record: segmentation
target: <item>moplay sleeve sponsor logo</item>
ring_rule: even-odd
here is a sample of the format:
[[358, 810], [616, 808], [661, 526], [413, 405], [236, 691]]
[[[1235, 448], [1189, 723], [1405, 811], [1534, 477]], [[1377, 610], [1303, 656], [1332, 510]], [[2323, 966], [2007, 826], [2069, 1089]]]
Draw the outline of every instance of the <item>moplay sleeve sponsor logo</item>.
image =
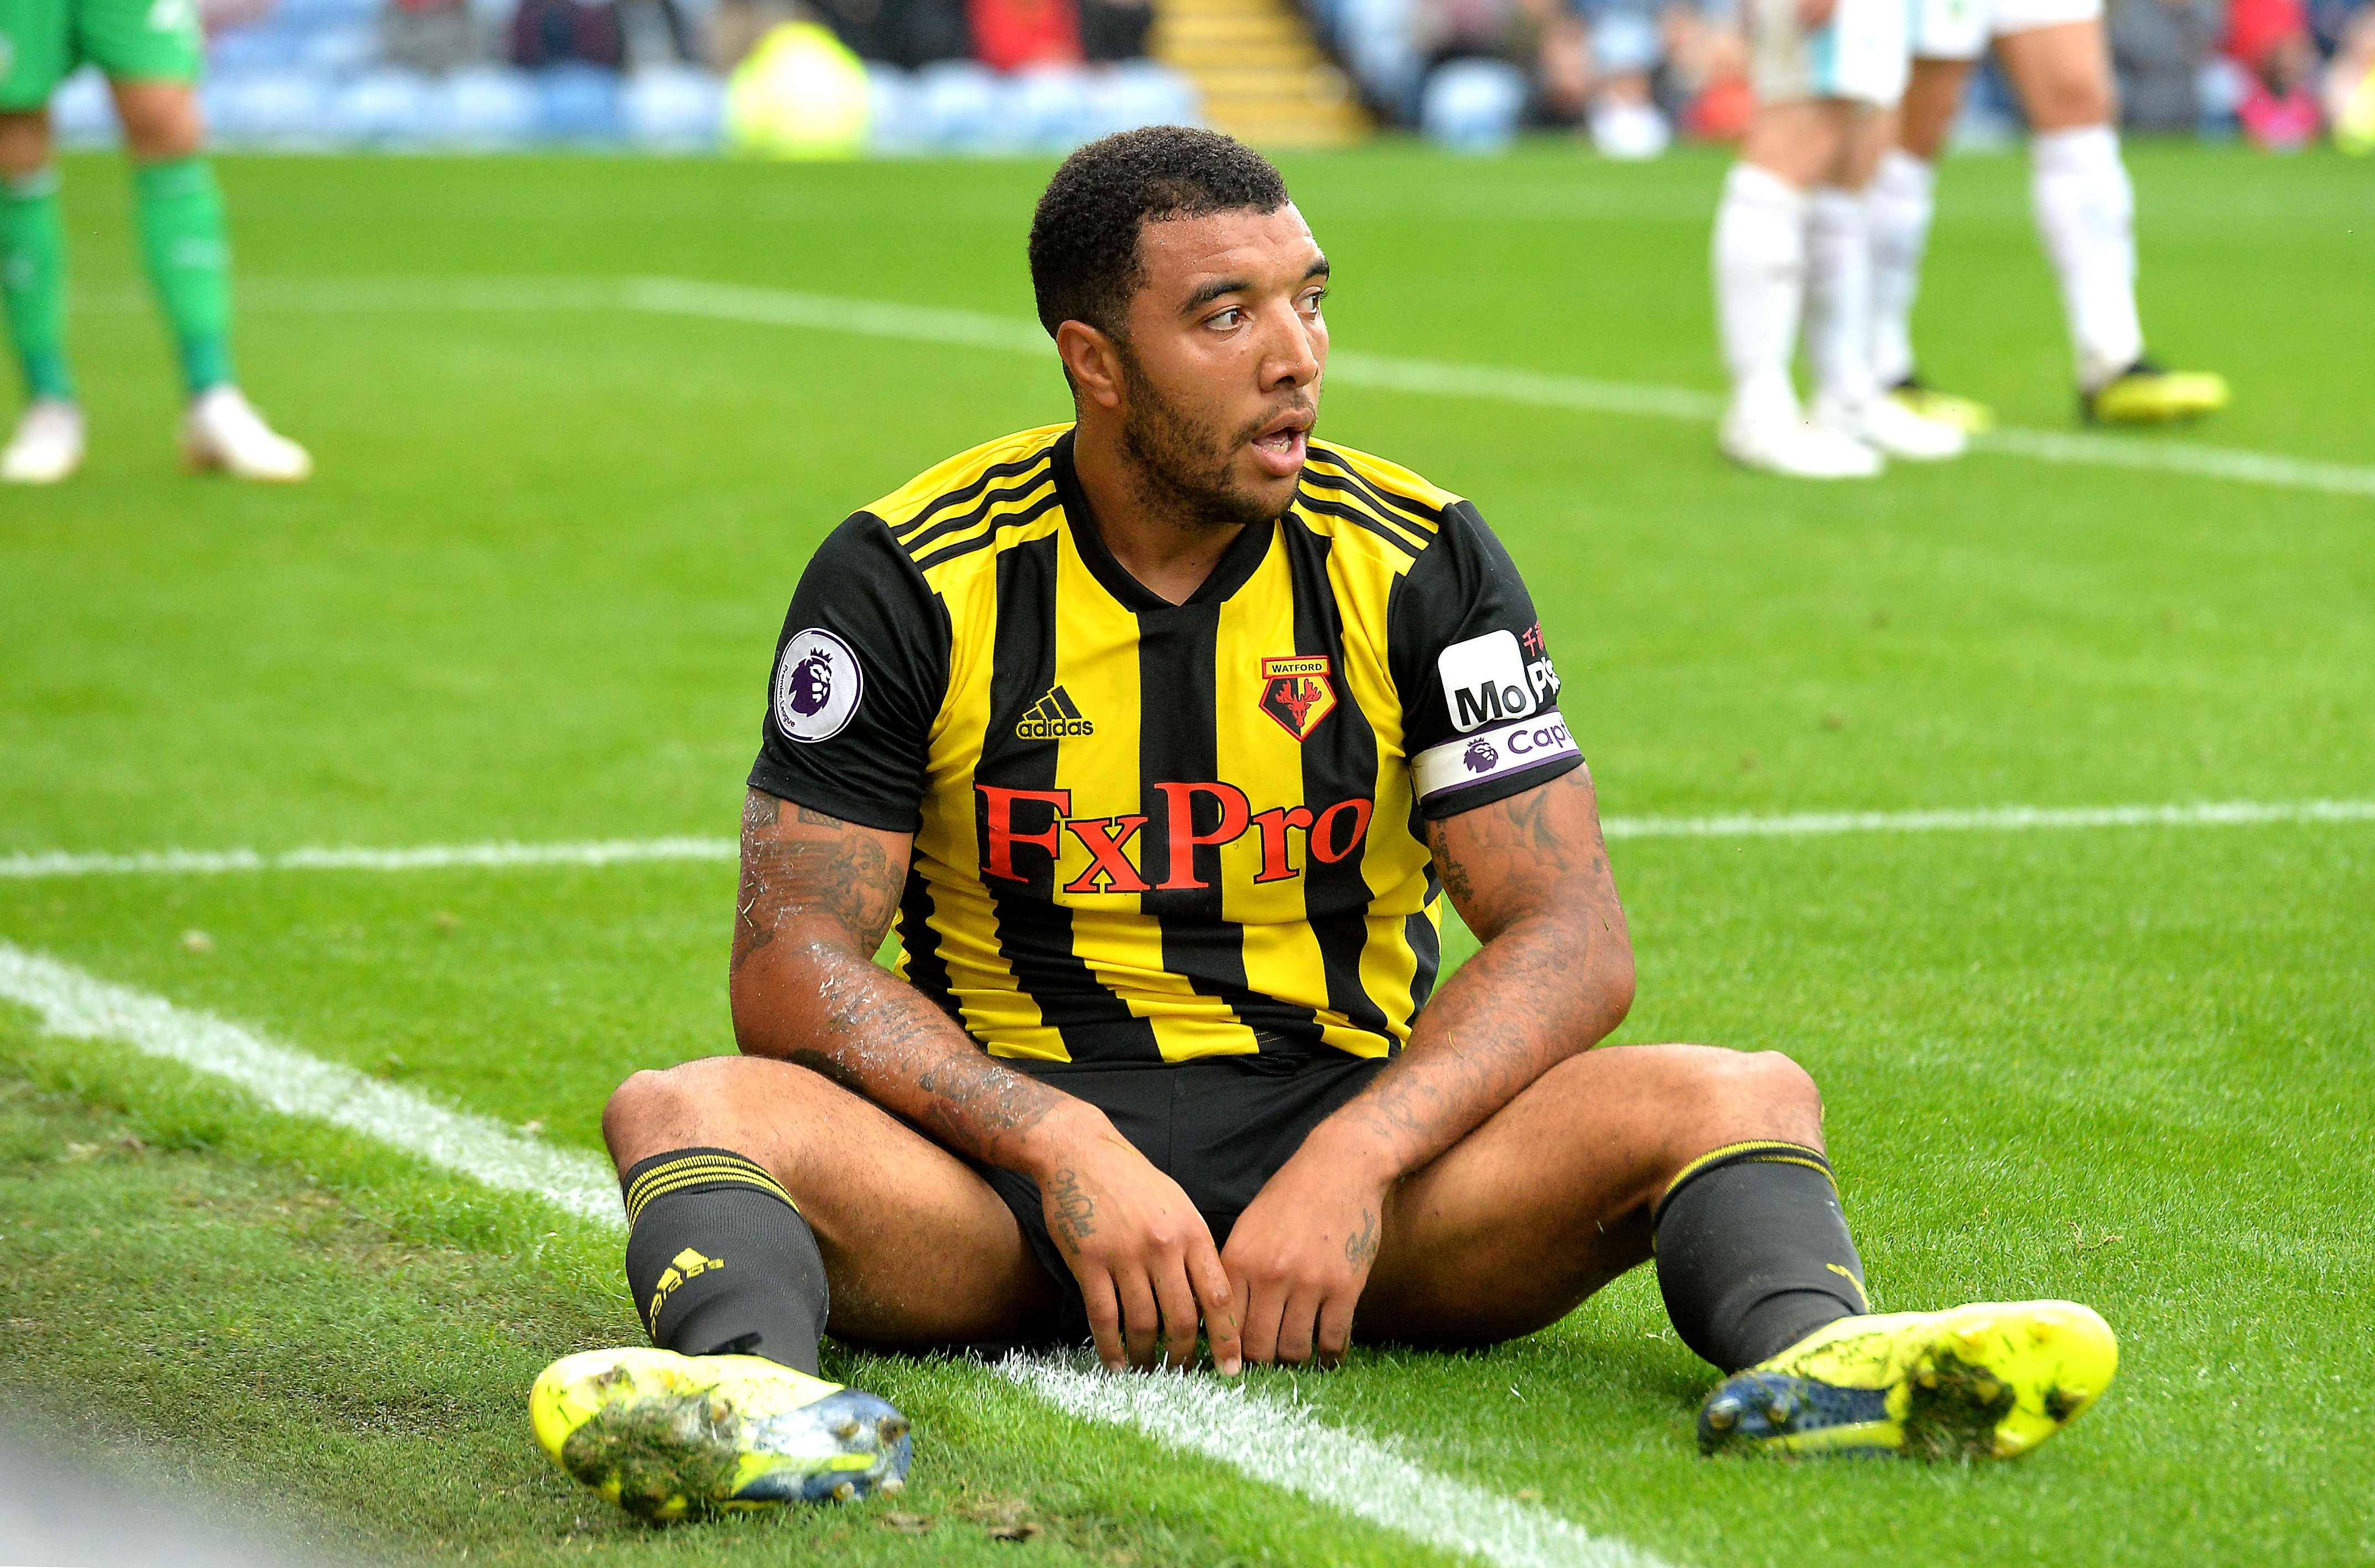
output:
[[1438, 656], [1438, 671], [1447, 709], [1455, 729], [1463, 735], [1487, 725], [1524, 716], [1535, 711], [1536, 692], [1515, 633], [1500, 630], [1448, 646]]
[[814, 628], [803, 630], [787, 640], [778, 659], [774, 695], [774, 718], [779, 728], [795, 742], [812, 743], [827, 740], [844, 729], [858, 708], [863, 690], [863, 673], [857, 655], [845, 642], [830, 632]]
[[1554, 711], [1447, 742], [1422, 752], [1412, 760], [1413, 783], [1421, 800], [1579, 754], [1563, 717]]

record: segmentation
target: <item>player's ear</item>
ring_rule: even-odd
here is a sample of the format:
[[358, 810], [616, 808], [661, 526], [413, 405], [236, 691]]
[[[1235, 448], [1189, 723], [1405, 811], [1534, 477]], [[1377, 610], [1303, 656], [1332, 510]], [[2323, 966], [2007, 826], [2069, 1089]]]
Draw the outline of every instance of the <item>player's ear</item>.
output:
[[1123, 398], [1118, 348], [1105, 333], [1083, 322], [1069, 319], [1059, 325], [1055, 338], [1058, 351], [1076, 395], [1109, 409], [1117, 407]]

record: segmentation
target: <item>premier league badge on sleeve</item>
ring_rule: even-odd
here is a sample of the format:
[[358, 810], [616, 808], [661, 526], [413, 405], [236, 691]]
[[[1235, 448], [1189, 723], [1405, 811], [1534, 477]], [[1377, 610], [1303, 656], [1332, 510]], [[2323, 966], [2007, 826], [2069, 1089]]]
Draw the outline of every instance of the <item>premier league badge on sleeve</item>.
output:
[[1336, 707], [1338, 699], [1332, 685], [1329, 655], [1263, 658], [1261, 662], [1262, 688], [1259, 707], [1299, 742], [1307, 739], [1321, 721]]
[[787, 641], [779, 655], [774, 683], [774, 708], [777, 726], [796, 742], [813, 743], [830, 739], [845, 726], [862, 701], [863, 674], [856, 654], [844, 641], [828, 631], [813, 628], [801, 631]]

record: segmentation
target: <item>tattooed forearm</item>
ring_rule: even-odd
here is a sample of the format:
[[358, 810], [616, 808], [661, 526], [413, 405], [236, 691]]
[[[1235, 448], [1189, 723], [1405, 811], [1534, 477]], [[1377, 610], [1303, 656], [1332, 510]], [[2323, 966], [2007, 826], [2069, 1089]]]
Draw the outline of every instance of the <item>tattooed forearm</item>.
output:
[[745, 808], [732, 970], [738, 972], [753, 954], [768, 946], [790, 920], [820, 914], [837, 923], [848, 937], [868, 953], [883, 940], [895, 908], [901, 879], [876, 833], [799, 807], [796, 811], [798, 832], [782, 834], [781, 803], [754, 790]]
[[1038, 1152], [1031, 1137], [1052, 1114], [1079, 1103], [1048, 1085], [990, 1058], [955, 1020], [919, 991], [871, 961], [894, 914], [907, 874], [906, 851], [899, 838], [752, 791], [744, 808], [741, 879], [730, 981], [738, 1042], [746, 1053], [795, 1062], [889, 1109], [957, 1153], [1014, 1168]]
[[1441, 1152], [1565, 1058], [1597, 1043], [1620, 1022], [1632, 998], [1632, 961], [1622, 911], [1609, 875], [1589, 773], [1581, 768], [1548, 784], [1427, 826], [1428, 839], [1445, 891], [1485, 945], [1445, 984], [1415, 1021], [1409, 1046], [1339, 1114], [1358, 1142], [1399, 1175]]

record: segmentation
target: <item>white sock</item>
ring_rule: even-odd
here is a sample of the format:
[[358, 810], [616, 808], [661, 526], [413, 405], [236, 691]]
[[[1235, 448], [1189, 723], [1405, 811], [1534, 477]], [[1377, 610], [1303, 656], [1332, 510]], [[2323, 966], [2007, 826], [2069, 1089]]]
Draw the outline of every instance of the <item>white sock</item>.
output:
[[1807, 195], [1779, 177], [1750, 163], [1735, 163], [1727, 176], [1715, 223], [1712, 257], [1721, 349], [1734, 386], [1736, 407], [1795, 419], [1798, 403], [1789, 376], [1806, 280]]
[[1859, 408], [1878, 395], [1870, 352], [1871, 295], [1871, 248], [1864, 193], [1826, 185], [1812, 193], [1808, 226], [1805, 338], [1818, 401]]
[[2060, 281], [2081, 386], [2090, 391], [2128, 368], [2141, 356], [2143, 344], [2134, 295], [2133, 190], [2120, 156], [2117, 133], [2108, 125], [2038, 134], [2031, 137], [2033, 206], [2040, 236]]
[[1873, 319], [1871, 350], [1874, 376], [1882, 387], [1896, 386], [1914, 374], [1916, 361], [1910, 339], [1910, 324], [1934, 210], [1935, 167], [1897, 147], [1885, 154], [1873, 184], [1867, 189], [1867, 212], [1871, 237]]

